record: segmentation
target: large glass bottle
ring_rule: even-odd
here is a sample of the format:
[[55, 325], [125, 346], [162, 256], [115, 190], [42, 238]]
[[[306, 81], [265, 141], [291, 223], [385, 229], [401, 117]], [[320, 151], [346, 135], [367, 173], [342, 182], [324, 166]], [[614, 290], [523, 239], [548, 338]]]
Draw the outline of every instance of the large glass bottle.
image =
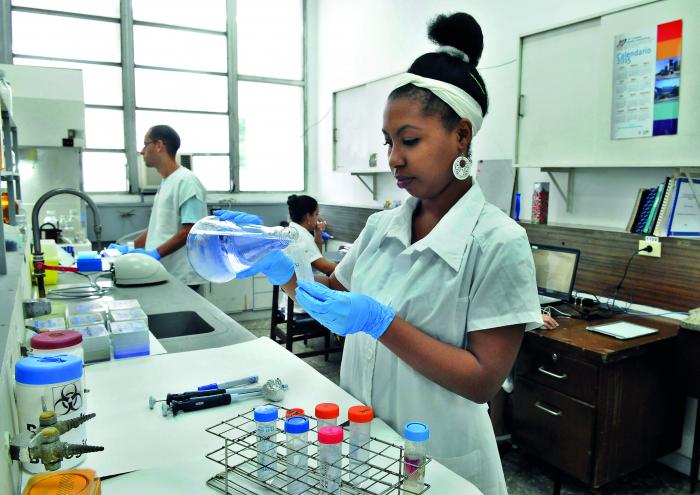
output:
[[298, 234], [293, 228], [271, 227], [250, 224], [240, 225], [232, 222], [220, 220], [217, 216], [208, 216], [197, 222], [190, 231], [187, 241], [187, 252], [189, 261], [194, 270], [206, 280], [217, 283], [227, 282], [235, 278], [236, 274], [248, 268], [268, 254], [275, 250], [281, 250], [297, 240]]

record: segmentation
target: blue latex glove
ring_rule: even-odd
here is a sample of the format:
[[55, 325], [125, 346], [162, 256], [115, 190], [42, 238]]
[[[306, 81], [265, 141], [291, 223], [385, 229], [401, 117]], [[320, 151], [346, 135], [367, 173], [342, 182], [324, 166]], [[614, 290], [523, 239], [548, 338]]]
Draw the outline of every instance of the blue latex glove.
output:
[[161, 260], [161, 256], [158, 252], [157, 249], [149, 249], [137, 248], [129, 252], [132, 253], [138, 253], [145, 254], [152, 257], [157, 260]]
[[294, 263], [287, 255], [280, 250], [275, 250], [270, 253], [252, 265], [247, 269], [236, 274], [236, 278], [247, 278], [253, 276], [258, 273], [263, 273], [273, 285], [283, 285], [290, 281], [294, 273]]
[[239, 225], [248, 224], [262, 225], [263, 223], [261, 218], [255, 215], [250, 214], [243, 212], [234, 211], [226, 210], [214, 210], [214, 215], [225, 221], [229, 221], [235, 223]]
[[117, 250], [122, 254], [126, 254], [130, 251], [129, 250], [128, 246], [118, 244], [114, 243], [110, 243], [107, 248], [109, 249], [113, 249]]
[[296, 292], [296, 300], [311, 316], [333, 332], [343, 336], [360, 332], [364, 332], [376, 339], [380, 339], [395, 317], [395, 310], [382, 304], [370, 297], [362, 294], [351, 292], [335, 291], [317, 282], [299, 280]]

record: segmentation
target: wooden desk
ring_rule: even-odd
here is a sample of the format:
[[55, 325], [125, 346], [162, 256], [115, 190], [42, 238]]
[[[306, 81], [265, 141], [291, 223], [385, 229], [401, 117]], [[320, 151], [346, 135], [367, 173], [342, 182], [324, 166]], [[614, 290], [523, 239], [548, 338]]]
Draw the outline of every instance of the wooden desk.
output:
[[700, 331], [681, 328], [678, 336], [679, 362], [682, 368], [681, 375], [686, 387], [686, 393], [690, 396], [698, 399], [698, 405], [696, 409], [695, 430], [692, 453], [690, 476], [690, 493], [694, 493], [698, 478], [698, 470], [700, 463], [700, 361], [697, 356], [700, 356]]
[[677, 373], [675, 349], [679, 322], [663, 318], [640, 318], [619, 316], [607, 321], [622, 319], [659, 329], [656, 334], [629, 340], [620, 340], [586, 330], [587, 322], [562, 318], [558, 329], [527, 331], [516, 365], [516, 377], [513, 398], [513, 441], [524, 451], [544, 461], [558, 472], [565, 473], [595, 488], [637, 469], [679, 448], [681, 441], [685, 395]]

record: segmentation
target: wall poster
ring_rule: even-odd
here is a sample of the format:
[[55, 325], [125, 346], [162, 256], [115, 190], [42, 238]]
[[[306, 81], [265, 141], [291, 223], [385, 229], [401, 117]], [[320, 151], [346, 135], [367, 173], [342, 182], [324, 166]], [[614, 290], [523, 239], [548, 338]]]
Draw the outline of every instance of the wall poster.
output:
[[615, 36], [613, 83], [612, 139], [636, 138], [663, 135], [677, 134], [680, 85], [680, 72], [682, 29], [682, 20], [680, 19], [634, 33]]

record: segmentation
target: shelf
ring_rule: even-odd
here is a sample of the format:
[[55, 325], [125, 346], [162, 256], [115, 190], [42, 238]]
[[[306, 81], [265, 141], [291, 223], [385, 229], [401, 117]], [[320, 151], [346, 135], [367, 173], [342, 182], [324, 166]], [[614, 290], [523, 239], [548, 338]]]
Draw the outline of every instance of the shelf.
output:
[[[377, 201], [377, 175], [385, 173], [392, 173], [388, 170], [369, 170], [365, 171], [351, 171], [349, 175], [356, 176], [360, 180], [365, 187], [369, 190], [372, 195], [373, 200]], [[363, 178], [363, 176], [371, 177], [371, 187]]]

